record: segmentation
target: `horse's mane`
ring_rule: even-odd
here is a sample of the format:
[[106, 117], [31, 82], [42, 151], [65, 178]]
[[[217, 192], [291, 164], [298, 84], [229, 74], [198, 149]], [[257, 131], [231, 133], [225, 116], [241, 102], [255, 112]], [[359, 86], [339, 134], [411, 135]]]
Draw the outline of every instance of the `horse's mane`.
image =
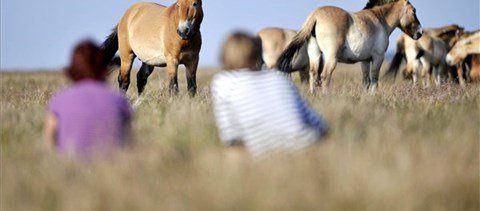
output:
[[369, 0], [365, 7], [362, 9], [366, 10], [364, 9], [370, 9], [376, 6], [379, 6], [394, 2], [396, 2], [399, 0]]

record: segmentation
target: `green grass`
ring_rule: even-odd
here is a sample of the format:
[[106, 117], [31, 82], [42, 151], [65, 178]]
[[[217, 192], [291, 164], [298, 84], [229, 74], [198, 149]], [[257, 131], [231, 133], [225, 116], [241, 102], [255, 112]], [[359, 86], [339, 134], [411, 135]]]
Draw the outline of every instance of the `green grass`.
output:
[[[0, 73], [0, 141], [1, 175], [0, 210], [250, 210], [439, 210], [480, 210], [480, 85], [470, 83], [465, 89], [453, 83], [438, 88], [422, 89], [399, 79], [394, 83], [382, 82], [376, 94], [372, 95], [364, 92], [361, 86], [361, 73], [358, 66], [340, 66], [335, 71], [330, 89], [326, 93], [309, 94], [306, 86], [298, 84], [302, 93], [316, 110], [322, 113], [331, 128], [330, 136], [321, 144], [296, 155], [280, 155], [260, 161], [244, 160], [240, 162], [226, 159], [217, 135], [209, 92], [209, 83], [216, 70], [199, 70], [198, 75], [198, 95], [192, 99], [187, 96], [184, 70], [179, 72], [180, 96], [173, 98], [168, 97], [166, 89], [166, 75], [164, 71], [156, 71], [149, 79], [144, 97], [137, 98], [134, 74], [128, 95], [135, 109], [134, 130], [136, 146], [113, 158], [92, 163], [82, 163], [58, 159], [44, 148], [42, 142], [42, 128], [46, 106], [52, 94], [69, 84], [62, 74], [53, 72]], [[112, 87], [117, 87], [115, 72], [108, 82]]]

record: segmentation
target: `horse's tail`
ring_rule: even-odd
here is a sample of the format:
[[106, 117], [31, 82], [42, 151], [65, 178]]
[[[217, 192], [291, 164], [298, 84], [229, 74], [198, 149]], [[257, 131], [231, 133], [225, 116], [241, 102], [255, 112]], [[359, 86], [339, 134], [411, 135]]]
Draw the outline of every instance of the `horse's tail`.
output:
[[293, 38], [293, 39], [277, 60], [277, 66], [280, 71], [289, 73], [293, 71], [292, 68], [292, 61], [294, 56], [303, 45], [308, 42], [311, 36], [315, 33], [314, 31], [316, 23], [316, 20], [312, 13], [307, 19], [300, 30], [298, 32]]
[[397, 47], [396, 52], [393, 58], [387, 71], [384, 75], [384, 77], [386, 77], [392, 80], [395, 80], [397, 74], [401, 64], [405, 56], [405, 49], [403, 39], [402, 39], [397, 42]]
[[111, 63], [114, 57], [116, 52], [117, 52], [119, 47], [118, 43], [118, 39], [117, 26], [112, 30], [112, 32], [103, 43], [101, 47], [104, 51], [105, 54], [104, 59], [104, 63], [107, 65]]

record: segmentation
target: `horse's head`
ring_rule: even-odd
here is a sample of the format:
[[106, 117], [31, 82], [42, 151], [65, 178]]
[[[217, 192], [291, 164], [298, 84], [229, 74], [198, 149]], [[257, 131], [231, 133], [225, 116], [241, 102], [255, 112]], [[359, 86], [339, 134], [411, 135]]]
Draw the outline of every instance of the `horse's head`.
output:
[[445, 26], [438, 36], [441, 39], [448, 45], [448, 49], [451, 49], [456, 42], [465, 34], [464, 32], [464, 28], [459, 26], [455, 24]]
[[184, 40], [188, 40], [192, 38], [200, 29], [200, 25], [203, 19], [202, 0], [179, 0], [176, 2], [178, 22], [177, 31], [178, 35]]
[[449, 65], [454, 66], [452, 65], [457, 65], [470, 54], [475, 54], [479, 52], [480, 52], [480, 32], [473, 34], [466, 36], [465, 36], [456, 42], [456, 43], [449, 52], [446, 57], [446, 61]]
[[[462, 53], [456, 49], [452, 48], [452, 49], [446, 56], [446, 60], [447, 64], [451, 66], [455, 66], [461, 63], [462, 59], [462, 56], [458, 54]], [[464, 55], [465, 57], [467, 56], [465, 55]]]
[[400, 15], [400, 26], [399, 26], [402, 31], [415, 40], [419, 39], [423, 34], [423, 29], [416, 15], [416, 10], [412, 4], [407, 0], [401, 0], [404, 5], [403, 9]]
[[448, 45], [449, 49], [452, 49], [455, 44], [462, 39], [469, 36], [471, 34], [468, 32], [463, 30], [463, 27], [462, 30], [457, 30], [453, 36], [452, 36], [450, 40], [446, 40], [446, 41]]

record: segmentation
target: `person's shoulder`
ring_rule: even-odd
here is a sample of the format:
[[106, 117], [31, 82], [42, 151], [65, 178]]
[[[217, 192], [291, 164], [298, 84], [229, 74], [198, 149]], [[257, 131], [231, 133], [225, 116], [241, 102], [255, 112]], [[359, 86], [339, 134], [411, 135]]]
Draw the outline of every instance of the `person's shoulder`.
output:
[[71, 86], [64, 89], [57, 91], [56, 92], [52, 94], [48, 103], [48, 110], [52, 111], [53, 112], [61, 108], [63, 104], [70, 101], [72, 94], [72, 88]]
[[87, 81], [80, 84], [79, 85], [80, 89], [88, 90], [88, 92], [92, 92], [93, 91], [98, 93], [102, 93], [117, 97], [122, 95], [119, 90], [116, 90], [110, 87], [107, 83], [98, 81]]
[[64, 99], [64, 98], [69, 96], [74, 91], [74, 87], [72, 86], [59, 90], [52, 94], [51, 99], [50, 97], [50, 102], [53, 102], [58, 101]]
[[276, 77], [284, 79], [287, 79], [287, 74], [276, 69], [272, 69], [274, 70], [268, 70], [269, 73], [268, 74], [273, 76]]
[[238, 77], [243, 74], [241, 73], [245, 71], [237, 70], [225, 70], [220, 72], [216, 74], [215, 73], [214, 79], [221, 79], [223, 80]]
[[215, 85], [221, 84], [224, 85], [230, 84], [232, 82], [236, 80], [240, 77], [241, 77], [242, 73], [238, 71], [226, 70], [225, 70], [214, 75], [213, 79], [212, 80], [212, 84]]
[[87, 83], [83, 85], [85, 89], [89, 89], [88, 93], [94, 92], [100, 96], [103, 96], [107, 98], [112, 98], [118, 101], [127, 101], [125, 95], [123, 94], [118, 90], [111, 87], [107, 84], [103, 82], [92, 81], [89, 83]]

